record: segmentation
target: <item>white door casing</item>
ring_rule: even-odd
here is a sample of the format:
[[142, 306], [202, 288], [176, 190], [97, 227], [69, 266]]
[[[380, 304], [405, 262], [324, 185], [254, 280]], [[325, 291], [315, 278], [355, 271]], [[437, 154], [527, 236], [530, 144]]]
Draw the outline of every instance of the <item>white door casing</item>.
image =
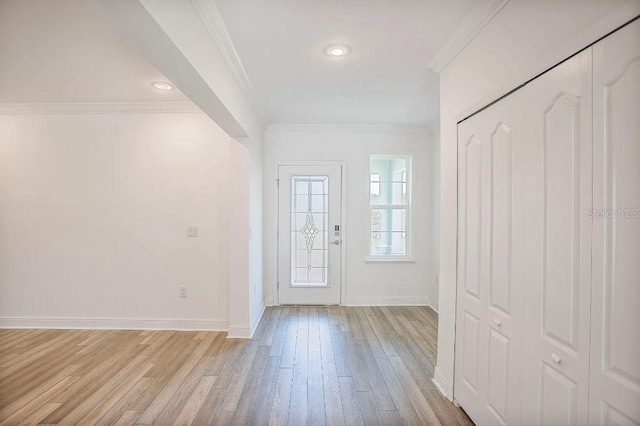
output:
[[589, 421], [590, 425], [640, 425], [640, 216], [640, 104], [640, 20], [637, 20], [593, 46], [594, 64], [593, 98], [594, 102], [594, 168], [593, 253], [592, 328]]
[[524, 88], [526, 101], [528, 161], [520, 165], [526, 169], [528, 202], [525, 219], [527, 228], [525, 285], [524, 360], [523, 387], [526, 393], [523, 400], [523, 417], [529, 424], [550, 425], [587, 425], [590, 327], [591, 270], [591, 220], [587, 213], [592, 205], [592, 154], [591, 49], [587, 49], [534, 80]]
[[341, 256], [343, 232], [341, 218], [342, 167], [337, 165], [307, 165], [303, 166], [278, 166], [278, 304], [318, 305], [338, 305], [341, 301]]
[[455, 370], [455, 398], [478, 424], [516, 424], [520, 422], [521, 386], [521, 353], [522, 293], [524, 253], [523, 248], [525, 177], [522, 169], [514, 166], [526, 160], [523, 147], [524, 136], [522, 120], [516, 113], [521, 110], [522, 93], [515, 93], [460, 124], [458, 130], [459, 149], [458, 271]]

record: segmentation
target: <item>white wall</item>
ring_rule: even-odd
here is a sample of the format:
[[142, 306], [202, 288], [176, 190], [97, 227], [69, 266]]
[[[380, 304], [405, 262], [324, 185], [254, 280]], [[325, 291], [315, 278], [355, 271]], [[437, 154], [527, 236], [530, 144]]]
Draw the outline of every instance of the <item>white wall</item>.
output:
[[[225, 57], [230, 52], [221, 52], [220, 46], [194, 5], [180, 0], [153, 1], [141, 0], [144, 6], [207, 84], [228, 111], [243, 129], [247, 137], [236, 137], [249, 149], [248, 156], [249, 166], [245, 171], [248, 175], [248, 204], [249, 214], [246, 218], [243, 235], [251, 228], [249, 246], [238, 247], [245, 251], [236, 254], [235, 266], [240, 263], [248, 267], [244, 283], [235, 281], [235, 286], [243, 286], [242, 290], [232, 294], [229, 307], [237, 316], [231, 319], [231, 327], [236, 337], [250, 337], [254, 332], [264, 310], [263, 275], [262, 209], [262, 175], [263, 129], [258, 117], [249, 104]], [[250, 332], [246, 333], [238, 331], [245, 330], [248, 323]], [[239, 179], [245, 179], [236, 173], [231, 174]], [[216, 122], [223, 117], [211, 116]], [[183, 84], [189, 85], [188, 79]], [[244, 255], [248, 258], [240, 260]]]
[[558, 2], [534, 0], [511, 0], [502, 10], [456, 58], [441, 74], [441, 163], [442, 167], [441, 228], [438, 360], [435, 375], [436, 382], [442, 391], [451, 397], [453, 390], [456, 272], [457, 158], [456, 138], [458, 122], [475, 111], [608, 33], [640, 13], [640, 2], [636, 0], [569, 0]]
[[243, 229], [252, 229], [248, 246], [234, 247], [248, 250], [242, 253], [236, 253], [234, 258], [247, 257], [241, 261], [250, 269], [243, 275], [247, 280], [242, 284], [246, 289], [232, 296], [229, 302], [231, 311], [238, 313], [229, 326], [237, 330], [246, 329], [246, 324], [251, 324], [250, 332], [243, 337], [250, 337], [262, 314], [264, 307], [262, 272], [262, 145], [264, 132], [258, 116], [247, 101], [247, 93], [237, 76], [244, 74], [240, 63], [227, 60], [235, 55], [228, 39], [220, 34], [226, 32], [220, 25], [214, 3], [203, 1], [186, 2], [182, 0], [151, 1], [147, 0], [131, 1], [87, 0], [149, 60], [228, 133], [249, 149], [249, 214]]
[[229, 255], [229, 262], [230, 320], [229, 337], [251, 337], [249, 318], [246, 314], [249, 310], [249, 270], [249, 229], [247, 225], [249, 221], [249, 151], [243, 146], [237, 143], [232, 143], [230, 149], [230, 182], [233, 181], [233, 186], [230, 190], [227, 207], [230, 218], [228, 226], [230, 250]]
[[259, 134], [250, 138], [249, 145], [249, 165], [248, 169], [249, 189], [249, 227], [248, 231], [249, 243], [249, 261], [248, 281], [249, 313], [250, 335], [254, 332], [261, 318], [265, 308], [263, 274], [263, 135]]
[[[17, 326], [126, 327], [225, 329], [229, 318], [229, 216], [229, 191], [234, 191], [234, 181], [230, 177], [230, 144], [235, 143], [203, 113], [157, 114], [4, 115], [0, 120], [0, 324]], [[186, 238], [188, 225], [198, 225], [200, 237]], [[179, 288], [188, 285], [188, 298], [179, 298]]]
[[433, 215], [432, 224], [433, 228], [432, 235], [432, 248], [434, 267], [436, 278], [430, 282], [429, 293], [431, 300], [431, 305], [437, 312], [439, 309], [439, 272], [440, 250], [440, 220], [441, 180], [441, 153], [439, 124], [432, 132], [431, 136], [433, 149], [431, 154], [432, 158], [431, 165], [432, 169], [433, 205]]
[[[264, 249], [265, 257], [265, 296], [271, 303], [276, 294], [276, 253], [277, 211], [276, 164], [283, 162], [290, 163], [309, 161], [343, 161], [346, 165], [346, 183], [347, 197], [345, 233], [343, 238], [346, 255], [346, 304], [427, 304], [431, 302], [429, 291], [430, 284], [435, 278], [435, 267], [432, 249], [432, 232], [433, 200], [431, 134], [427, 128], [392, 128], [328, 126], [273, 126], [266, 132], [264, 165], [265, 217]], [[367, 263], [368, 241], [367, 217], [368, 211], [368, 153], [414, 153], [413, 174], [414, 215], [415, 263]]]

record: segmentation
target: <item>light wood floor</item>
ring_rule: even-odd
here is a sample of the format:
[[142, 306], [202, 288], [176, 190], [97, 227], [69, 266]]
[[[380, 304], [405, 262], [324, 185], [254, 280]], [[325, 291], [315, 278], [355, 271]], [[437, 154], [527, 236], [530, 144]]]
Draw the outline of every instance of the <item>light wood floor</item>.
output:
[[208, 332], [59, 330], [0, 330], [0, 425], [33, 424], [87, 425], [136, 424], [219, 424], [240, 425], [244, 424], [411, 425], [447, 425], [472, 424], [463, 412], [441, 397], [431, 382], [436, 354], [437, 315], [431, 310], [423, 307], [357, 308], [331, 307], [278, 307], [267, 309], [254, 338], [250, 340], [226, 339], [226, 333]]

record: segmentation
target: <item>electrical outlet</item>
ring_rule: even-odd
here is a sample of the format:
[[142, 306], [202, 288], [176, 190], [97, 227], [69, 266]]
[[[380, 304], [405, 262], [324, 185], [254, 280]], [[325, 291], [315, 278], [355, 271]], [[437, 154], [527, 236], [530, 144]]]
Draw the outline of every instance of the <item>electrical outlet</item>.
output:
[[187, 287], [185, 286], [181, 286], [179, 290], [180, 290], [179, 294], [181, 298], [187, 298]]
[[187, 231], [187, 236], [192, 238], [200, 236], [199, 235], [199, 231], [198, 226], [188, 226]]

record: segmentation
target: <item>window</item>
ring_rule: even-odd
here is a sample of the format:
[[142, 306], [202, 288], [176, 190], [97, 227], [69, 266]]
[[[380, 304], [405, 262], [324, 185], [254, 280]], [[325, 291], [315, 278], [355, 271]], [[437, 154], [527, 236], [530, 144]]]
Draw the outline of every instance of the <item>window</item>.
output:
[[369, 253], [369, 258], [389, 260], [395, 259], [404, 260], [410, 258], [409, 230], [410, 224], [411, 156], [383, 155], [372, 155], [369, 160]]

